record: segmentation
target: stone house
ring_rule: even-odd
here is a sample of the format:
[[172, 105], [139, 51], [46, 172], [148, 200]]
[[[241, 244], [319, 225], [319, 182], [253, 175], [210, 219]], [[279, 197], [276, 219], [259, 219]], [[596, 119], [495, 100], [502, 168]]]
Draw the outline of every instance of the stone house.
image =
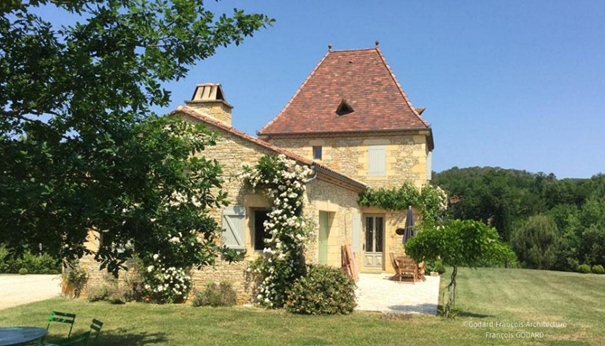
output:
[[[253, 165], [262, 156], [268, 154], [283, 154], [299, 163], [316, 168], [316, 178], [309, 181], [304, 212], [318, 224], [315, 241], [310, 245], [307, 255], [308, 262], [340, 266], [341, 262], [340, 245], [351, 244], [358, 266], [362, 272], [395, 272], [387, 258], [390, 251], [402, 252], [401, 237], [394, 232], [405, 225], [406, 212], [390, 212], [376, 208], [360, 207], [357, 203], [359, 193], [368, 187], [393, 187], [409, 181], [419, 187], [429, 182], [431, 170], [431, 154], [434, 147], [432, 129], [421, 116], [424, 109], [413, 107], [379, 49], [379, 48], [331, 51], [326, 54], [280, 113], [258, 132], [258, 139], [231, 127], [231, 106], [227, 103], [221, 86], [217, 84], [198, 85], [191, 100], [171, 114], [185, 119], [205, 123], [208, 129], [219, 133], [221, 139], [215, 147], [208, 148], [203, 154], [220, 162], [226, 174], [240, 172], [243, 164]], [[225, 231], [223, 238], [224, 243], [235, 249], [246, 251], [246, 260], [233, 264], [221, 262], [214, 268], [207, 268], [194, 274], [195, 282], [228, 280], [236, 284], [242, 282], [238, 290], [242, 293], [247, 290], [243, 276], [248, 263], [262, 248], [262, 224], [271, 205], [265, 197], [246, 190], [239, 181], [233, 179], [227, 184], [231, 207], [213, 211], [216, 218], [220, 218]]]
[[205, 157], [217, 160], [223, 168], [224, 188], [228, 193], [229, 207], [210, 211], [223, 228], [221, 242], [229, 247], [246, 253], [243, 261], [230, 263], [218, 260], [216, 265], [193, 272], [193, 281], [199, 289], [209, 281], [230, 281], [238, 293], [238, 300], [242, 303], [251, 301], [252, 287], [246, 271], [249, 264], [263, 250], [264, 222], [272, 205], [267, 198], [246, 188], [234, 175], [241, 173], [243, 165], [253, 166], [262, 157], [269, 154], [282, 154], [302, 165], [312, 167], [314, 174], [308, 181], [303, 213], [316, 222], [316, 239], [308, 246], [307, 262], [341, 266], [341, 245], [351, 244], [360, 272], [394, 272], [388, 259], [389, 251], [402, 252], [401, 238], [395, 231], [404, 227], [406, 212], [394, 212], [358, 206], [359, 194], [369, 187], [375, 188], [399, 186], [405, 182], [411, 182], [419, 187], [427, 183], [431, 172], [431, 153], [434, 147], [431, 127], [421, 116], [424, 109], [413, 107], [377, 46], [370, 49], [328, 51], [281, 112], [258, 132], [258, 139], [231, 127], [232, 106], [227, 102], [221, 84], [201, 84], [196, 86], [192, 99], [170, 113], [188, 121], [204, 123], [207, 129], [218, 134], [217, 146], [207, 147], [202, 153]]

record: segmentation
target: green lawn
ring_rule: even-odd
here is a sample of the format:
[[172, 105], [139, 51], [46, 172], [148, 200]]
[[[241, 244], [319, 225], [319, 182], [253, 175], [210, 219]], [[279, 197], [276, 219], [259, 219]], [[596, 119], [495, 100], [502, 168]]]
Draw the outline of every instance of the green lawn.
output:
[[[416, 316], [406, 320], [382, 320], [380, 314], [357, 313], [346, 316], [300, 316], [254, 308], [194, 308], [189, 305], [169, 305], [163, 306], [133, 303], [124, 305], [55, 299], [4, 310], [0, 315], [0, 326], [24, 325], [45, 327], [45, 319], [51, 309], [77, 313], [76, 329], [85, 330], [93, 316], [106, 322], [99, 345], [141, 345], [154, 344], [177, 345], [328, 345], [445, 345], [540, 344], [569, 345], [605, 345], [605, 276], [529, 270], [483, 269], [476, 270], [462, 269], [459, 275], [458, 307], [461, 312], [457, 319], [446, 321], [436, 316]], [[489, 323], [528, 322], [566, 322], [567, 328], [500, 327], [472, 328], [465, 324], [481, 322]], [[528, 332], [545, 333], [542, 338], [505, 340], [486, 338], [486, 333], [507, 333]]]

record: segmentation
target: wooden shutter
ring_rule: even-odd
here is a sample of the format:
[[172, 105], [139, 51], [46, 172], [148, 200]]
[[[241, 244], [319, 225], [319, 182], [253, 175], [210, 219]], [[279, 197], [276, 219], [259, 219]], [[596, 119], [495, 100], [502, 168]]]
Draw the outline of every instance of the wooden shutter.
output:
[[368, 166], [368, 176], [386, 176], [386, 149], [384, 145], [372, 145], [368, 147], [368, 159], [369, 157]]
[[239, 206], [224, 208], [222, 212], [222, 226], [223, 230], [222, 239], [222, 244], [231, 249], [238, 250], [246, 250], [245, 237], [246, 228], [245, 221], [245, 207]]
[[361, 224], [362, 220], [361, 218], [361, 214], [354, 212], [352, 215], [352, 251], [359, 254], [360, 244]]

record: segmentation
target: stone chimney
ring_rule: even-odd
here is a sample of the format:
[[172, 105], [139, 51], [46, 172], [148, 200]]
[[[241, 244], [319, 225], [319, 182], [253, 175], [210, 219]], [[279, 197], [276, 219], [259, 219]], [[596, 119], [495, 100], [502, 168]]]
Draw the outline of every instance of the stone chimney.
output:
[[208, 83], [204, 84], [198, 84], [190, 101], [185, 101], [186, 105], [201, 114], [217, 120], [231, 127], [231, 119], [232, 115], [231, 113], [233, 106], [226, 102], [221, 85], [217, 83]]

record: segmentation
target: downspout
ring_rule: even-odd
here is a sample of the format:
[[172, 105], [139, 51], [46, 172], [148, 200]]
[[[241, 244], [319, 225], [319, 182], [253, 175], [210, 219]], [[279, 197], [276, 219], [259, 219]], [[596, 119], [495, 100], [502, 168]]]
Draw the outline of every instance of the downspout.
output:
[[312, 177], [304, 181], [305, 184], [309, 183], [316, 179], [317, 177], [317, 166], [315, 165], [311, 165], [311, 169], [312, 169], [314, 173]]

